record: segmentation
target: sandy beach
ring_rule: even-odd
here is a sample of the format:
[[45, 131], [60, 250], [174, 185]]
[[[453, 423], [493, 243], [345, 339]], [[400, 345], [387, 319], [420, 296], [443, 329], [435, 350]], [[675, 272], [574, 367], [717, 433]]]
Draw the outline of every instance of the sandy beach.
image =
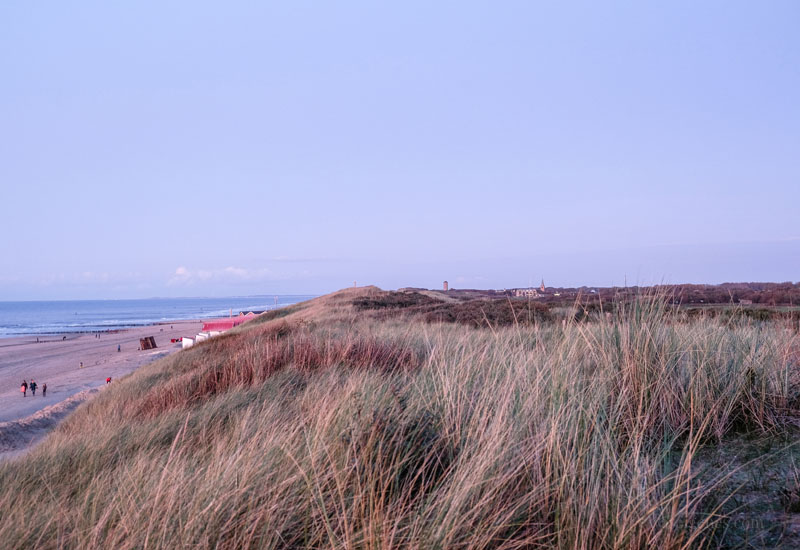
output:
[[[37, 425], [38, 433], [42, 431], [41, 417], [62, 416], [68, 406], [56, 406], [82, 392], [82, 396], [71, 401], [75, 407], [82, 401], [81, 397], [91, 395], [90, 390], [104, 386], [109, 375], [114, 380], [131, 372], [140, 366], [182, 349], [180, 343], [170, 343], [170, 339], [185, 336], [193, 336], [202, 329], [202, 321], [178, 321], [153, 326], [137, 327], [116, 332], [101, 333], [99, 339], [94, 333], [38, 336], [29, 336], [0, 339], [0, 455], [12, 451], [21, 443], [28, 446], [35, 437], [3, 437], [14, 433], [15, 427], [24, 432], [27, 426]], [[146, 336], [154, 336], [157, 346], [155, 350], [139, 351], [139, 339]], [[35, 380], [39, 386], [34, 397], [29, 390], [25, 398], [20, 391], [21, 382]], [[46, 382], [47, 394], [43, 397], [41, 389]]]

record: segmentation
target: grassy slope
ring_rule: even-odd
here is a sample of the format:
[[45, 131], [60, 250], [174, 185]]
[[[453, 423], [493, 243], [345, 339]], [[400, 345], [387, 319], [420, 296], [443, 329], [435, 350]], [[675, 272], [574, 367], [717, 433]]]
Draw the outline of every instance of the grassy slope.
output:
[[438, 304], [420, 303], [370, 288], [347, 290], [301, 304], [143, 368], [82, 407], [25, 459], [0, 466], [0, 539], [7, 548], [343, 547], [498, 548], [690, 548], [751, 543], [754, 537], [723, 517], [770, 497], [768, 522], [759, 529], [760, 544], [776, 545], [800, 498], [788, 482], [783, 493], [767, 483], [746, 503], [730, 497], [742, 476], [764, 464], [758, 451], [753, 458], [720, 454], [732, 440], [749, 452], [768, 443], [782, 473], [795, 458], [792, 422], [800, 390], [797, 335], [784, 324], [723, 324], [718, 320], [680, 318], [647, 299], [611, 316], [599, 315], [584, 322], [537, 317], [535, 310], [509, 326], [473, 327], [477, 310], [486, 321], [509, 319], [498, 304], [462, 306], [446, 315]]

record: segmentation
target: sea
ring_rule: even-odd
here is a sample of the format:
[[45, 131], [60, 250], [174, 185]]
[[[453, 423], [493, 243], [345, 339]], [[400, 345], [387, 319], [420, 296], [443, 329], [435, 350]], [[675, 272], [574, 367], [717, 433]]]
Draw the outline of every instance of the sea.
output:
[[313, 298], [313, 295], [270, 295], [220, 298], [163, 298], [120, 300], [38, 301], [0, 302], [0, 338], [18, 336], [109, 331], [172, 321], [226, 317], [231, 313], [236, 316], [241, 311], [261, 311], [279, 308]]

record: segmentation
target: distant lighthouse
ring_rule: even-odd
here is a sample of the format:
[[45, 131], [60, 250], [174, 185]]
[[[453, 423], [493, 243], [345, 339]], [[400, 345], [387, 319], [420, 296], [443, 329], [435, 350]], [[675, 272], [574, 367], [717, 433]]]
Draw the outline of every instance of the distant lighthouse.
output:
[[443, 289], [446, 293], [447, 292], [449, 288], [448, 281], [445, 280], [443, 283]]

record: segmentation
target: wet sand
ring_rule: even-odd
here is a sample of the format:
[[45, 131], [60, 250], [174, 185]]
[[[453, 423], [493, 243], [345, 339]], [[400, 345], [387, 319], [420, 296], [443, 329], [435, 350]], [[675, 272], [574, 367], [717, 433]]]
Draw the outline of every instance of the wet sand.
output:
[[[192, 337], [202, 329], [202, 321], [180, 321], [145, 327], [137, 327], [114, 333], [102, 333], [98, 339], [94, 334], [68, 334], [64, 340], [62, 335], [38, 336], [30, 336], [0, 339], [0, 423], [23, 419], [32, 415], [45, 408], [61, 402], [82, 391], [103, 386], [107, 377], [118, 378], [133, 371], [140, 366], [182, 349], [180, 343], [172, 344], [169, 339], [183, 336]], [[156, 350], [139, 351], [139, 337], [154, 336], [157, 344]], [[33, 379], [39, 384], [34, 397], [28, 389], [27, 397], [23, 397], [19, 387], [24, 379], [29, 383]], [[46, 397], [42, 396], [41, 388], [44, 383], [48, 385]], [[116, 352], [118, 344], [122, 351]]]

